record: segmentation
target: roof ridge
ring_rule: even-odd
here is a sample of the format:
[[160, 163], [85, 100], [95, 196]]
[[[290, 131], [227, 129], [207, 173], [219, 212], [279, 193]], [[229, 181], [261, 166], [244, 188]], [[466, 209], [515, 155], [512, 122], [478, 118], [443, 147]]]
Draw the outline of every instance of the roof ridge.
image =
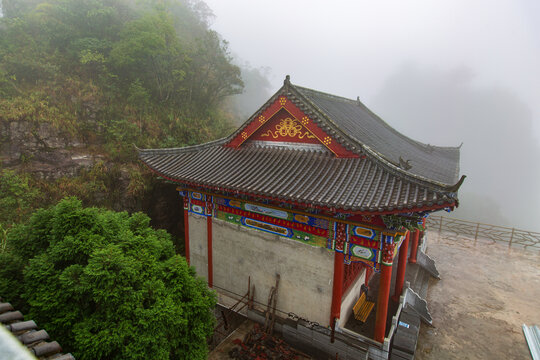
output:
[[461, 145], [456, 147], [450, 146], [441, 146], [423, 143], [423, 142], [413, 139], [397, 130], [386, 122], [382, 118], [369, 108], [361, 101], [358, 99], [357, 101], [359, 105], [371, 115], [373, 116], [385, 126], [401, 137], [411, 141], [416, 145], [427, 148], [444, 149], [448, 150], [453, 149], [460, 149]]
[[357, 100], [350, 99], [346, 97], [332, 94], [305, 87], [293, 84], [291, 84], [293, 87], [298, 88], [316, 93], [324, 95], [328, 97], [334, 98], [340, 100], [342, 100], [353, 103], [357, 103]]
[[[353, 140], [359, 150], [363, 150], [360, 153], [368, 156], [375, 161], [380, 162], [382, 166], [386, 166], [391, 171], [398, 172], [406, 176], [411, 180], [418, 181], [435, 186], [446, 188], [454, 188], [463, 181], [460, 179], [456, 184], [443, 182], [431, 179], [421, 175], [413, 173], [400, 167], [399, 164], [395, 163], [382, 154], [361, 141], [352, 135], [343, 131], [331, 118], [328, 114], [321, 109], [300, 91], [303, 89], [329, 97], [334, 98], [356, 104], [366, 110], [385, 126], [398, 135], [413, 142], [415, 146], [422, 146], [425, 152], [428, 147], [437, 148], [441, 148], [428, 144], [424, 144], [402, 134], [384, 121], [384, 120], [374, 113], [364, 104], [359, 100], [354, 100], [326, 93], [296, 85], [290, 84], [290, 89], [295, 90], [297, 96], [299, 94], [302, 100], [316, 111], [332, 126], [334, 131], [339, 132], [344, 137]], [[458, 147], [449, 149], [460, 149]], [[358, 152], [353, 150], [353, 152]]]
[[173, 154], [185, 152], [195, 151], [222, 144], [227, 142], [228, 137], [223, 137], [218, 139], [207, 142], [200, 144], [193, 145], [181, 147], [171, 148], [148, 149], [144, 149], [138, 148], [135, 144], [134, 146], [139, 153], [166, 154], [168, 153]]

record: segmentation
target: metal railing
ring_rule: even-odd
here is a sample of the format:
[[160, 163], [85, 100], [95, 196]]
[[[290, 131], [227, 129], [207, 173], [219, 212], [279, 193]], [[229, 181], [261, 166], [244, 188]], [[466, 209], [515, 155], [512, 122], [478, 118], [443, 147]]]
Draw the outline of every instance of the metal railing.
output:
[[475, 241], [480, 238], [487, 239], [503, 243], [507, 243], [509, 247], [520, 247], [527, 249], [540, 250], [540, 233], [495, 225], [480, 223], [440, 216], [429, 216], [427, 222], [428, 230], [442, 232], [449, 232], [473, 238]]

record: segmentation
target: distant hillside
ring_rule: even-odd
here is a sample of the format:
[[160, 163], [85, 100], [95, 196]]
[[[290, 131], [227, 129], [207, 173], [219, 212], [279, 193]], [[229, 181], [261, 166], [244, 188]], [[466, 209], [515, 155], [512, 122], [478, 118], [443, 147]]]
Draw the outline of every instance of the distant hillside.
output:
[[226, 44], [209, 26], [210, 11], [201, 0], [102, 0], [2, 0], [2, 17], [0, 22], [0, 158], [2, 169], [13, 169], [30, 175], [30, 185], [41, 190], [34, 207], [49, 204], [66, 195], [77, 195], [88, 205], [99, 205], [117, 209], [138, 210], [149, 206], [153, 186], [151, 178], [136, 160], [133, 144], [142, 147], [176, 147], [204, 142], [230, 133], [233, 115], [223, 107], [224, 98], [242, 92], [243, 85], [240, 68], [232, 64]]

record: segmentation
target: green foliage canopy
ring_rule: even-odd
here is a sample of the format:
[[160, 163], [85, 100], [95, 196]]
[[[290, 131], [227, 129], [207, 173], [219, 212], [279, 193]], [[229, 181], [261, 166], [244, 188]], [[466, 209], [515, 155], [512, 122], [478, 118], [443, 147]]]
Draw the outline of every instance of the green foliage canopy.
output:
[[[201, 0], [16, 0], [2, 0], [4, 15], [0, 22], [0, 109], [19, 109], [19, 111], [0, 112], [0, 120], [19, 120], [48, 121], [81, 137], [89, 144], [99, 144], [111, 157], [123, 160], [134, 157], [133, 143], [145, 147], [180, 146], [203, 142], [225, 135], [231, 130], [228, 120], [229, 116], [220, 105], [227, 96], [240, 93], [243, 85], [239, 68], [232, 64], [226, 43], [208, 27], [209, 10]], [[42, 104], [38, 109], [32, 104]]]
[[37, 196], [37, 190], [30, 187], [28, 177], [24, 175], [19, 175], [13, 171], [10, 170], [0, 169], [0, 226], [7, 227], [11, 226], [11, 224], [24, 220], [29, 214], [32, 208], [32, 203]]
[[[216, 304], [215, 296], [195, 274], [182, 257], [175, 255], [170, 237], [166, 232], [149, 228], [149, 218], [141, 212], [131, 215], [95, 208], [83, 208], [78, 200], [72, 198], [63, 200], [53, 208], [37, 211], [27, 224], [17, 226], [8, 234], [9, 254], [0, 254], [0, 285], [0, 294], [6, 297], [15, 290], [20, 291], [20, 298], [29, 305], [29, 316], [37, 321], [79, 359], [170, 359], [204, 359], [207, 353], [206, 338], [212, 333], [214, 319], [210, 309]], [[12, 289], [5, 286], [14, 285], [17, 280], [23, 285]], [[32, 258], [21, 272], [23, 266], [27, 258]]]

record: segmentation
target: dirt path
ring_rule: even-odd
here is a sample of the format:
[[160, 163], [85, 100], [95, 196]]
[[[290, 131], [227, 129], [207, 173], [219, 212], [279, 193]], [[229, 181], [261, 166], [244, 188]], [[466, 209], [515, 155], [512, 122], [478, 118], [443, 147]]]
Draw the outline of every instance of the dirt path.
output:
[[521, 328], [522, 324], [540, 324], [540, 253], [518, 249], [510, 249], [506, 246], [488, 241], [479, 240], [474, 246], [474, 240], [443, 233], [440, 237], [437, 232], [430, 232], [427, 253], [436, 261], [442, 280], [431, 280], [427, 301], [433, 320], [434, 328], [422, 325], [415, 359], [531, 359]]

